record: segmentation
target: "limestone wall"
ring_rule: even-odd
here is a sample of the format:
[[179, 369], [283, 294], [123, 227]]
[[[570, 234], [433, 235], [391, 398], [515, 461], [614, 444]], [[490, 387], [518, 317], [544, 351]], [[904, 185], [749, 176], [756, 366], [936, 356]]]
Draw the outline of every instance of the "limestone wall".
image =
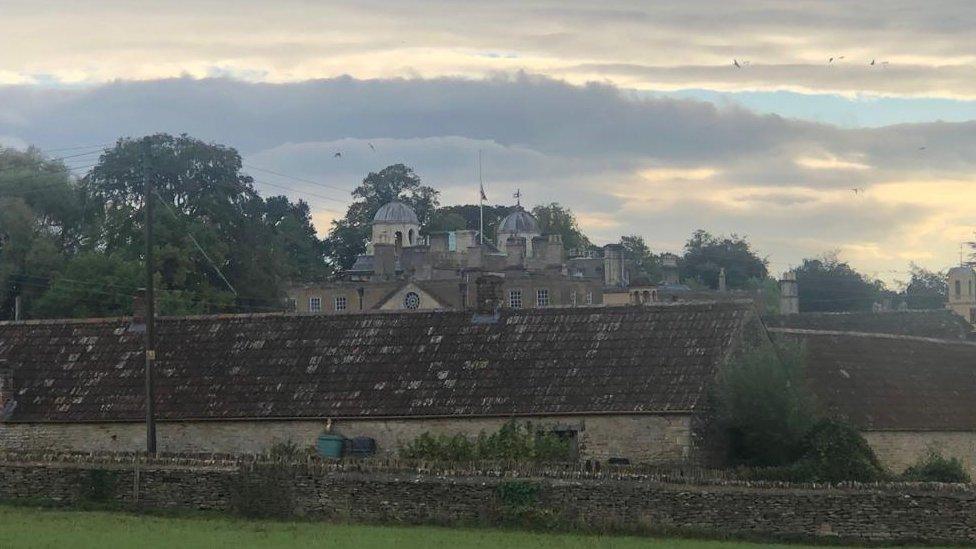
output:
[[[32, 502], [40, 500], [71, 504], [82, 500], [112, 502], [134, 509], [201, 509], [241, 512], [264, 504], [277, 515], [338, 520], [451, 524], [513, 524], [530, 524], [620, 532], [690, 532], [715, 536], [804, 539], [823, 538], [860, 543], [973, 543], [976, 539], [976, 493], [971, 486], [910, 485], [900, 484], [838, 488], [727, 482], [697, 483], [668, 481], [648, 475], [600, 474], [551, 475], [542, 469], [533, 477], [470, 476], [449, 471], [371, 471], [369, 466], [298, 465], [294, 466], [217, 462], [161, 462], [56, 462], [0, 454], [0, 493], [5, 500]], [[532, 502], [527, 509], [521, 501], [516, 509], [504, 499], [504, 483], [532, 484]]]
[[[612, 457], [627, 458], [633, 462], [660, 463], [682, 462], [692, 457], [691, 417], [679, 415], [634, 415], [630, 416], [593, 415], [585, 416], [545, 417], [522, 419], [547, 428], [568, 428], [578, 431], [581, 458], [603, 461]], [[290, 441], [302, 447], [312, 446], [325, 428], [325, 421], [224, 421], [160, 422], [157, 427], [159, 452], [178, 453], [190, 452], [240, 454], [262, 453], [277, 442]], [[40, 450], [134, 452], [145, 449], [145, 429], [142, 423], [95, 423], [55, 424], [0, 423], [0, 450], [36, 451]], [[448, 418], [442, 419], [356, 420], [335, 420], [333, 429], [347, 437], [366, 436], [376, 439], [380, 455], [394, 455], [399, 447], [425, 432], [451, 435], [461, 432], [473, 436], [482, 431], [490, 433], [498, 430], [508, 418]]]
[[898, 473], [902, 472], [930, 450], [934, 450], [944, 457], [955, 457], [961, 460], [972, 478], [976, 479], [976, 432], [916, 431], [873, 431], [863, 433], [867, 441], [883, 464], [893, 472]]

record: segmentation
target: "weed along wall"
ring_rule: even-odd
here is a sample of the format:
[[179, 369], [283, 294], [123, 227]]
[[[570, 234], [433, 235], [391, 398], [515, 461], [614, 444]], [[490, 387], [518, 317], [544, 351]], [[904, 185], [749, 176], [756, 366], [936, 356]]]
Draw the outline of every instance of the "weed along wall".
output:
[[356, 521], [469, 525], [508, 525], [640, 533], [683, 532], [709, 535], [799, 539], [830, 538], [853, 542], [888, 542], [971, 543], [976, 541], [976, 490], [972, 485], [896, 484], [833, 488], [717, 481], [682, 482], [673, 477], [649, 474], [540, 468], [516, 477], [485, 471], [408, 470], [381, 463], [280, 465], [227, 460], [171, 459], [147, 463], [128, 458], [57, 457], [0, 455], [0, 493], [6, 501], [29, 503], [42, 501], [70, 505], [88, 501], [137, 509], [217, 510], [251, 516], [302, 517]]

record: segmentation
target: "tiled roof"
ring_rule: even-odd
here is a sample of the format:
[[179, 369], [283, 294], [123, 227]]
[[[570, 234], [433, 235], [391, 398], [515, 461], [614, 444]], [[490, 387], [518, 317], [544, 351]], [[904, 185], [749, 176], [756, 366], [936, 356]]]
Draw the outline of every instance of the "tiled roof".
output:
[[[503, 311], [495, 322], [474, 322], [470, 312], [379, 313], [352, 315], [263, 315], [177, 318], [160, 320], [156, 385], [158, 417], [166, 419], [531, 415], [598, 412], [659, 413], [696, 411], [704, 406], [708, 383], [751, 317], [748, 303], [683, 303], [642, 307], [586, 308]], [[141, 335], [127, 331], [128, 321], [116, 320], [0, 323], [0, 368], [12, 368], [17, 406], [9, 421], [83, 421], [140, 420], [143, 416], [143, 361]]]
[[803, 341], [807, 356], [806, 376], [819, 403], [828, 413], [845, 418], [867, 430], [914, 430], [976, 431], [976, 343], [905, 336], [771, 329], [774, 338], [797, 338]]
[[948, 339], [968, 339], [973, 331], [966, 320], [948, 310], [920, 310], [918, 311], [834, 313], [804, 313], [792, 315], [770, 316], [764, 319], [769, 328], [782, 328], [889, 334]]

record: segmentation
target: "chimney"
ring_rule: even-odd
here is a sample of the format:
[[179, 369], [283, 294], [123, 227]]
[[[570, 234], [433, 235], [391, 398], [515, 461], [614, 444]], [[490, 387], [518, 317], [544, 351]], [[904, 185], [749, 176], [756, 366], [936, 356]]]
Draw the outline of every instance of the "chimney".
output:
[[623, 247], [618, 244], [609, 244], [604, 247], [604, 280], [605, 286], [621, 286], [625, 285], [625, 272]]
[[491, 275], [480, 276], [476, 281], [477, 309], [477, 313], [483, 315], [490, 315], [495, 313], [500, 305], [500, 289], [502, 282], [502, 277]]
[[666, 253], [661, 256], [663, 275], [663, 283], [667, 285], [676, 285], [680, 283], [680, 279], [678, 265], [678, 257], [675, 255], [670, 253]]
[[143, 333], [146, 329], [146, 289], [140, 288], [132, 295], [132, 315], [128, 331], [130, 332]]
[[373, 271], [375, 276], [388, 281], [395, 274], [396, 252], [396, 244], [376, 243], [373, 245], [374, 253], [374, 262]]
[[726, 272], [723, 266], [720, 270], [718, 278], [718, 291], [723, 293], [727, 291], [727, 285]]
[[512, 236], [507, 239], [506, 244], [507, 259], [506, 266], [522, 266], [525, 264], [526, 250], [526, 240], [524, 237]]
[[4, 420], [13, 409], [15, 403], [14, 398], [13, 375], [12, 369], [0, 366], [0, 421]]
[[798, 284], [795, 271], [787, 271], [783, 276], [779, 282], [780, 290], [780, 314], [785, 315], [799, 314], [799, 305]]

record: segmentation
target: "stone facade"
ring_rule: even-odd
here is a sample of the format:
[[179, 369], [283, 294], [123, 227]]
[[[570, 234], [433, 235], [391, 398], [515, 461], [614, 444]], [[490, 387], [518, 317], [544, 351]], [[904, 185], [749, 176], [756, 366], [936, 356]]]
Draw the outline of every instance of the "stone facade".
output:
[[[487, 525], [505, 524], [506, 512], [512, 512], [499, 487], [509, 482], [529, 483], [536, 487], [531, 516], [548, 518], [546, 524], [605, 532], [672, 533], [776, 539], [830, 540], [851, 543], [912, 543], [971, 544], [976, 541], [976, 493], [971, 486], [892, 484], [840, 488], [698, 480], [625, 471], [593, 473], [581, 470], [543, 470], [489, 475], [453, 470], [414, 471], [377, 468], [366, 464], [349, 466], [325, 464], [267, 466], [229, 462], [156, 461], [53, 462], [36, 458], [0, 455], [0, 494], [9, 501], [46, 501], [69, 505], [89, 498], [96, 483], [100, 497], [130, 509], [160, 509], [242, 511], [241, 506], [263, 505], [278, 516], [298, 516], [316, 519], [416, 524]], [[252, 495], [245, 501], [235, 496], [241, 486], [274, 487], [266, 501]]]
[[867, 441], [883, 464], [893, 472], [900, 473], [926, 455], [929, 451], [934, 451], [947, 458], [954, 457], [960, 459], [971, 477], [976, 479], [976, 432], [966, 431], [868, 431], [863, 433]]
[[950, 269], [947, 276], [948, 294], [948, 308], [972, 324], [976, 324], [976, 270], [969, 266], [961, 266]]
[[[624, 458], [636, 463], [684, 463], [693, 457], [692, 421], [689, 415], [581, 415], [580, 416], [520, 418], [540, 427], [575, 433], [580, 458], [604, 461], [610, 458]], [[249, 454], [266, 452], [274, 443], [290, 441], [302, 447], [311, 447], [325, 428], [325, 421], [213, 421], [161, 422], [157, 424], [158, 451], [170, 453], [212, 453]], [[125, 422], [105, 423], [0, 423], [0, 450], [29, 451], [138, 452], [145, 448], [145, 428], [143, 424]], [[383, 456], [395, 456], [399, 448], [424, 433], [453, 435], [458, 433], [474, 436], [481, 432], [492, 433], [502, 427], [509, 418], [441, 418], [437, 419], [339, 420], [333, 422], [334, 431], [349, 437], [366, 436], [376, 439], [378, 453]]]

